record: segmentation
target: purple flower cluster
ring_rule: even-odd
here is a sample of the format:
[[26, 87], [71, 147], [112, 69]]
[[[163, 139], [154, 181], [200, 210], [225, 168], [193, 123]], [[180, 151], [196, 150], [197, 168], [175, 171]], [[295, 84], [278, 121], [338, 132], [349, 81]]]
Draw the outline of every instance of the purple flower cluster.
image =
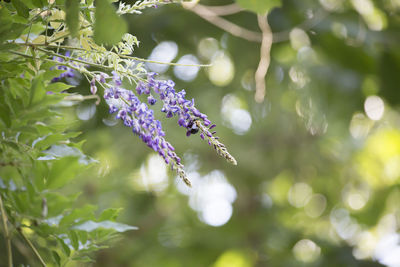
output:
[[[70, 78], [76, 76], [74, 75], [74, 71], [73, 69], [63, 65], [57, 65], [55, 68], [59, 70], [63, 70], [65, 71], [58, 76], [59, 77], [55, 77], [50, 81], [55, 82], [59, 81], [63, 78], [68, 77]], [[63, 58], [54, 56], [53, 59], [54, 61], [63, 62], [64, 62], [64, 60]], [[66, 57], [70, 57], [70, 51], [67, 51], [65, 54]]]
[[175, 115], [179, 117], [178, 122], [179, 125], [186, 128], [186, 135], [189, 136], [198, 132], [200, 132], [200, 136], [203, 140], [207, 139], [209, 145], [214, 147], [218, 154], [224, 157], [229, 162], [236, 165], [237, 163], [233, 156], [231, 156], [224, 145], [220, 142], [218, 137], [214, 136], [217, 132], [211, 131], [216, 125], [211, 123], [207, 116], [199, 111], [194, 104], [194, 99], [190, 100], [185, 100], [186, 92], [183, 90], [176, 92], [174, 88], [176, 84], [171, 80], [155, 80], [156, 73], [149, 73], [146, 82], [140, 82], [136, 88], [136, 90], [139, 95], [144, 94], [149, 95], [149, 98], [152, 97], [151, 93], [151, 89], [158, 94], [163, 104], [161, 111], [165, 113], [167, 118], [171, 118]]
[[[165, 133], [162, 129], [161, 122], [155, 119], [153, 110], [149, 109], [148, 105], [140, 101], [138, 97], [131, 91], [121, 87], [122, 83], [120, 78], [114, 71], [112, 79], [114, 85], [107, 87], [104, 93], [104, 98], [109, 106], [110, 110], [110, 113], [117, 113], [116, 118], [121, 119], [126, 127], [131, 128], [134, 134], [137, 134], [142, 141], [164, 158], [165, 162], [178, 172], [186, 184], [190, 185], [190, 181], [188, 180], [181, 164], [181, 160], [174, 151], [174, 147], [164, 139]], [[102, 78], [97, 81], [102, 82]], [[154, 101], [149, 101], [150, 104]]]
[[[150, 73], [147, 78], [147, 82], [140, 82], [136, 88], [138, 95], [145, 94], [149, 95], [149, 99], [154, 99], [151, 93], [151, 89], [158, 94], [163, 104], [161, 111], [165, 113], [167, 118], [171, 118], [175, 115], [179, 117], [178, 122], [179, 125], [187, 129], [186, 135], [189, 136], [198, 132], [199, 130], [195, 121], [197, 120], [201, 120], [205, 126], [209, 126], [211, 122], [206, 115], [200, 112], [194, 105], [194, 99], [190, 100], [186, 100], [186, 92], [183, 90], [176, 92], [174, 88], [175, 84], [172, 80], [155, 80], [156, 73]], [[199, 135], [204, 139], [204, 132]], [[209, 127], [212, 128], [216, 126], [214, 125]]]
[[[164, 139], [165, 133], [162, 129], [160, 121], [155, 119], [154, 112], [149, 106], [154, 105], [157, 101], [155, 97], [151, 94], [153, 92], [158, 95], [163, 105], [161, 111], [165, 113], [167, 118], [178, 117], [178, 122], [179, 126], [186, 128], [186, 135], [189, 136], [200, 131], [200, 137], [207, 140], [209, 145], [213, 146], [217, 153], [225, 158], [232, 164], [237, 165], [236, 161], [229, 153], [225, 147], [211, 131], [215, 126], [208, 118], [195, 107], [193, 98], [191, 101], [186, 99], [186, 92], [183, 90], [176, 92], [174, 88], [175, 84], [172, 80], [155, 80], [155, 73], [150, 73], [145, 81], [139, 82], [136, 88], [137, 95], [147, 95], [147, 101], [148, 105], [140, 100], [132, 91], [122, 88], [122, 83], [121, 79], [117, 73], [113, 72], [111, 77], [104, 73], [93, 75], [90, 84], [90, 92], [95, 95], [97, 91], [96, 82], [100, 83], [105, 88], [104, 97], [109, 107], [110, 113], [116, 113], [116, 118], [121, 119], [126, 127], [131, 128], [133, 133], [137, 135], [149, 147], [155, 151], [174, 169], [187, 185], [191, 185], [185, 173], [181, 160], [174, 151], [174, 147]], [[106, 82], [106, 79], [112, 79], [112, 82]]]

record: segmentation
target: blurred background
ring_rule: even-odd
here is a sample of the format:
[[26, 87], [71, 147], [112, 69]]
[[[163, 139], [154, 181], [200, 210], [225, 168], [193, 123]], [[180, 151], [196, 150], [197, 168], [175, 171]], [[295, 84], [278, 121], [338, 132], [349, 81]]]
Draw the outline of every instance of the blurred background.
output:
[[[177, 4], [164, 5], [154, 9], [146, 9], [142, 15], [127, 16], [131, 32], [142, 42], [133, 55], [153, 60], [194, 64], [214, 64], [207, 68], [147, 64], [147, 69], [160, 73], [159, 78], [175, 80], [177, 89], [185, 89], [189, 98], [195, 98], [197, 107], [215, 124], [218, 136], [238, 162], [237, 166], [230, 165], [196, 135], [188, 137], [175, 120], [165, 120], [163, 112], [155, 113], [162, 122], [167, 138], [175, 147], [193, 184], [193, 188], [187, 188], [165, 164], [128, 129], [110, 115], [105, 104], [83, 103], [67, 116], [78, 121], [75, 127], [84, 133], [79, 137], [86, 140], [84, 152], [99, 160], [100, 164], [81, 175], [82, 179], [70, 185], [70, 191], [84, 191], [76, 203], [97, 203], [101, 209], [123, 207], [119, 221], [139, 227], [137, 231], [128, 231], [108, 249], [98, 252], [96, 266], [204, 266], [227, 267], [272, 266], [400, 266], [400, 127], [400, 0], [283, 0], [281, 7], [273, 9], [267, 17], [274, 36], [270, 55], [271, 59], [266, 79], [266, 93], [264, 101], [255, 101], [255, 73], [260, 60], [260, 41], [233, 36], [189, 9]], [[222, 18], [251, 31], [261, 34], [255, 13], [237, 10]], [[231, 0], [200, 0], [202, 7], [232, 5]], [[81, 89], [86, 91], [89, 85], [83, 84]]]

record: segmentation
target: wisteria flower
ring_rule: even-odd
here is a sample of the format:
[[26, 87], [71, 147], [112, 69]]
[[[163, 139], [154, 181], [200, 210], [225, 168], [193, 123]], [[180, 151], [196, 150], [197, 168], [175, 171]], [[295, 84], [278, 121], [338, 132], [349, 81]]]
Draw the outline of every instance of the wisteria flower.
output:
[[[118, 73], [114, 71], [111, 78], [104, 73], [100, 73], [90, 81], [90, 90], [94, 95], [97, 91], [96, 82], [99, 82], [105, 89], [104, 94], [104, 98], [108, 105], [110, 113], [116, 114], [116, 118], [122, 120], [124, 125], [132, 129], [132, 132], [140, 138], [149, 147], [158, 153], [171, 168], [175, 170], [185, 183], [190, 186], [191, 184], [185, 173], [183, 164], [175, 152], [174, 148], [169, 142], [165, 140], [165, 133], [162, 128], [161, 122], [154, 117], [154, 111], [149, 107], [156, 104], [157, 100], [154, 95], [158, 96], [162, 104], [161, 112], [165, 113], [167, 118], [177, 117], [178, 126], [186, 128], [186, 136], [190, 136], [198, 133], [203, 140], [207, 140], [209, 145], [213, 146], [217, 153], [225, 158], [229, 162], [235, 165], [237, 164], [236, 160], [230, 154], [222, 143], [218, 140], [219, 138], [215, 136], [216, 132], [211, 130], [217, 125], [211, 123], [207, 116], [199, 111], [195, 106], [194, 99], [187, 101], [185, 90], [175, 91], [175, 83], [171, 80], [159, 80], [155, 79], [156, 73], [149, 73], [146, 80], [142, 80], [137, 84], [136, 91], [137, 95], [133, 92], [122, 87], [122, 81]], [[147, 104], [139, 99], [139, 95], [147, 95]], [[107, 83], [105, 79], [112, 79]]]

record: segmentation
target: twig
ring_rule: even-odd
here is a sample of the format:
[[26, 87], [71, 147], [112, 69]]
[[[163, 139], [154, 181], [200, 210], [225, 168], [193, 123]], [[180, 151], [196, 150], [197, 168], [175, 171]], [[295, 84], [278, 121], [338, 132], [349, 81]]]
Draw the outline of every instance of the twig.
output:
[[235, 3], [233, 3], [231, 4], [219, 6], [203, 6], [208, 8], [207, 9], [219, 16], [223, 16], [235, 14], [244, 10], [245, 9], [243, 9]]
[[225, 19], [220, 17], [212, 11], [207, 7], [200, 4], [197, 4], [193, 6], [183, 6], [190, 10], [209, 22], [231, 34], [237, 37], [245, 39], [249, 41], [256, 42], [261, 42], [262, 36], [259, 32], [250, 31], [231, 22]]
[[140, 58], [136, 57], [128, 56], [124, 55], [120, 55], [120, 57], [137, 61], [150, 63], [161, 64], [173, 66], [179, 66], [196, 67], [209, 67], [213, 65], [211, 64], [187, 64], [164, 62], [157, 61], [145, 59]]
[[[124, 58], [142, 62], [154, 63], [157, 64], [162, 64], [174, 66], [180, 66], [199, 67], [209, 67], [212, 65], [210, 64], [185, 64], [157, 61], [151, 60], [135, 57], [124, 55], [118, 55], [122, 58]], [[16, 45], [23, 45], [37, 47], [58, 48], [62, 49], [71, 50], [88, 51], [86, 49], [79, 47], [60, 45], [52, 45], [45, 43], [40, 44], [26, 43], [16, 43]]]
[[[60, 62], [53, 60], [45, 58], [43, 60], [54, 63], [58, 65], [66, 66], [79, 72], [83, 72], [83, 70], [77, 68], [69, 64], [63, 63], [65, 62]], [[34, 58], [33, 56], [24, 54], [17, 51], [15, 51], [9, 50], [8, 52], [13, 54], [27, 58], [35, 59]], [[70, 59], [72, 60], [72, 58], [67, 58]], [[60, 54], [59, 56], [61, 56]]]
[[[223, 6], [207, 6], [199, 4], [194, 5], [183, 5], [184, 8], [190, 10], [209, 22], [222, 29], [230, 33], [235, 36], [249, 41], [258, 42], [262, 43], [262, 36], [260, 33], [248, 30], [218, 16], [221, 16], [233, 14], [242, 11], [239, 7], [234, 4]], [[300, 28], [306, 31], [314, 27], [319, 23], [326, 17], [328, 16], [328, 13], [322, 9], [319, 9], [311, 19], [306, 20], [293, 28]], [[282, 31], [273, 33], [273, 43], [283, 42], [288, 40], [291, 29]]]
[[7, 225], [7, 216], [4, 208], [2, 198], [0, 193], [0, 208], [2, 219], [3, 226], [4, 230], [4, 235], [6, 243], [7, 255], [8, 263], [8, 267], [13, 267], [12, 254], [11, 241], [11, 237], [10, 237]]
[[[60, 54], [55, 53], [51, 51], [39, 48], [36, 48], [39, 50], [43, 52], [48, 53], [54, 56], [56, 56], [62, 58], [66, 60], [73, 61], [99, 68], [111, 71], [115, 69], [114, 68], [105, 66], [99, 64], [93, 63], [88, 62], [73, 58], [74, 57], [67, 57]], [[69, 64], [62, 62], [60, 62], [46, 58], [42, 59], [49, 62], [52, 62], [58, 65], [61, 65], [66, 66], [79, 72], [82, 73], [90, 74], [91, 73], [82, 68], [77, 68]], [[9, 50], [8, 52], [13, 54], [27, 58], [33, 58], [33, 56], [28, 55], [15, 51]], [[139, 79], [141, 78], [133, 74], [125, 72], [119, 72], [128, 76], [135, 77], [135, 78]]]
[[46, 267], [46, 264], [35, 247], [30, 241], [23, 233], [21, 227], [17, 227], [17, 230], [24, 240], [29, 246], [32, 250], [35, 255], [38, 259], [43, 267]]
[[272, 32], [267, 20], [267, 14], [263, 15], [257, 15], [258, 23], [259, 27], [262, 32], [262, 40], [260, 52], [260, 59], [258, 67], [255, 74], [255, 82], [256, 88], [255, 97], [255, 101], [259, 103], [263, 102], [265, 97], [266, 90], [265, 77], [267, 73], [270, 63], [270, 54], [273, 38]]

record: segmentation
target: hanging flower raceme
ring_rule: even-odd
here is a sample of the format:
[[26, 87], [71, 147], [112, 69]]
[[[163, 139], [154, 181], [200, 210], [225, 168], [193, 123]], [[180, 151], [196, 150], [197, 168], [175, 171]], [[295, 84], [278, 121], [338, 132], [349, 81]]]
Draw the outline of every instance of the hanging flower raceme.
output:
[[[161, 122], [154, 118], [154, 112], [146, 103], [142, 102], [134, 92], [123, 88], [121, 79], [117, 73], [113, 71], [113, 76], [110, 78], [106, 73], [101, 73], [94, 76], [90, 82], [91, 93], [95, 94], [97, 90], [96, 81], [103, 85], [105, 89], [104, 94], [104, 98], [108, 104], [110, 113], [115, 113], [117, 118], [122, 120], [125, 126], [131, 128], [133, 133], [137, 135], [149, 147], [155, 151], [173, 168], [188, 186], [192, 185], [187, 177], [180, 159], [174, 151], [174, 147], [164, 139], [165, 133], [162, 129]], [[156, 73], [149, 73], [146, 81], [139, 82], [136, 88], [137, 95], [147, 95], [147, 102], [150, 106], [155, 104], [157, 101], [153, 94], [158, 95], [163, 105], [161, 111], [165, 113], [167, 118], [178, 117], [178, 122], [179, 126], [186, 128], [186, 135], [189, 136], [199, 132], [202, 139], [207, 140], [209, 145], [213, 146], [217, 153], [225, 158], [231, 163], [235, 165], [237, 164], [236, 160], [231, 156], [225, 147], [218, 139], [215, 135], [216, 131], [211, 131], [215, 126], [208, 118], [195, 107], [193, 98], [190, 102], [185, 97], [187, 93], [183, 90], [176, 92], [174, 88], [175, 84], [172, 80], [155, 80]], [[108, 84], [105, 79], [111, 79]]]
[[[148, 105], [140, 101], [138, 97], [131, 91], [121, 87], [122, 83], [118, 75], [114, 71], [112, 79], [113, 81], [113, 86], [107, 85], [104, 94], [104, 98], [108, 104], [110, 113], [116, 113], [116, 118], [121, 119], [126, 127], [131, 128], [133, 133], [139, 136], [139, 138], [151, 148], [159, 154], [172, 169], [176, 170], [178, 174], [188, 186], [192, 185], [187, 177], [180, 159], [174, 151], [174, 147], [164, 139], [165, 133], [162, 129], [161, 122], [155, 119], [153, 110], [149, 109]], [[100, 82], [105, 80], [98, 79], [99, 83]]]
[[199, 111], [195, 106], [193, 98], [191, 101], [186, 99], [186, 92], [183, 90], [176, 92], [174, 88], [176, 84], [171, 80], [155, 80], [156, 73], [149, 73], [146, 82], [140, 82], [137, 87], [136, 90], [138, 94], [145, 94], [149, 95], [149, 98], [153, 98], [150, 91], [153, 91], [158, 94], [163, 104], [161, 111], [166, 114], [167, 119], [177, 115], [179, 126], [186, 128], [186, 135], [188, 136], [200, 132], [200, 136], [203, 140], [207, 140], [209, 145], [214, 147], [218, 154], [224, 157], [229, 162], [236, 165], [237, 163], [233, 156], [228, 152], [224, 144], [219, 141], [217, 136], [215, 136], [216, 132], [211, 130], [217, 125], [211, 123], [207, 116]]

